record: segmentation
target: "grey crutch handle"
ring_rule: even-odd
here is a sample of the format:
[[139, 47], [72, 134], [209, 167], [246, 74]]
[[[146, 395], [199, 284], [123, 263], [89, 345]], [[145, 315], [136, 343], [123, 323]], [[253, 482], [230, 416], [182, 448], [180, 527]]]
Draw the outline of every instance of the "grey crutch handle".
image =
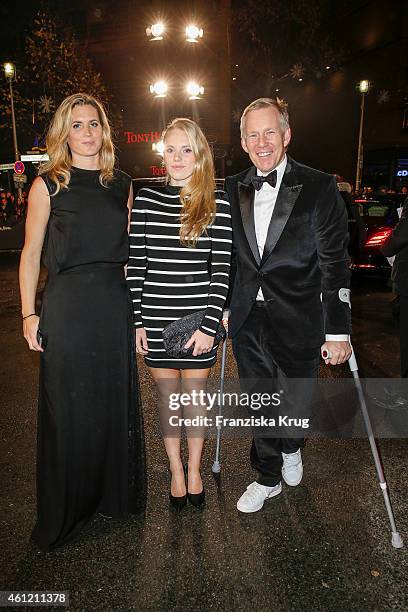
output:
[[230, 316], [231, 310], [227, 308], [223, 310], [222, 318], [221, 322], [226, 331], [228, 331], [228, 321]]

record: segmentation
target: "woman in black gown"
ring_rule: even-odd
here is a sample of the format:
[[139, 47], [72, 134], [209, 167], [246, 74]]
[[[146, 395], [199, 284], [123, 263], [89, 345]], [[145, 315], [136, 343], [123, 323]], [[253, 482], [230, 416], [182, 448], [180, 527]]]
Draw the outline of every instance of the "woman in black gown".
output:
[[[31, 350], [41, 352], [38, 426], [37, 471], [37, 520], [32, 537], [43, 550], [50, 550], [71, 540], [96, 512], [115, 518], [144, 509], [146, 492], [142, 419], [139, 409], [134, 354], [130, 330], [133, 316], [124, 271], [128, 256], [128, 223], [132, 200], [131, 178], [114, 168], [114, 151], [108, 122], [103, 108], [97, 100], [85, 94], [75, 94], [65, 99], [57, 110], [47, 136], [49, 161], [43, 165], [30, 190], [25, 242], [20, 265], [20, 282], [24, 336]], [[48, 274], [40, 317], [34, 309], [42, 249]]]

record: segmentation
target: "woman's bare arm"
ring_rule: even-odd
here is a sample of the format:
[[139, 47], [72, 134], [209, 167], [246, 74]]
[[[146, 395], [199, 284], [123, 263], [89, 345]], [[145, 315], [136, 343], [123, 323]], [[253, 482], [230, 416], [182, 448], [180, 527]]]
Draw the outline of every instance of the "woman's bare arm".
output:
[[[22, 310], [22, 317], [35, 313], [35, 299], [39, 276], [41, 255], [45, 234], [50, 213], [50, 199], [46, 185], [41, 177], [37, 177], [33, 183], [29, 194], [27, 216], [25, 227], [25, 241], [20, 262], [19, 275]], [[39, 321], [39, 316], [30, 316], [23, 321], [23, 328], [24, 336], [31, 350], [42, 351], [37, 341], [37, 333]]]

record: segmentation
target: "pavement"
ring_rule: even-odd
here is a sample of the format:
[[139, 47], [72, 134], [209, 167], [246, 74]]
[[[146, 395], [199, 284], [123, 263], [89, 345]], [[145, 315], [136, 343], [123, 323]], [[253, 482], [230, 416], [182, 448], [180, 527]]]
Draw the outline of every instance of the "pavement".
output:
[[[408, 610], [408, 548], [398, 550], [391, 547], [391, 533], [368, 442], [364, 439], [344, 440], [309, 440], [303, 453], [305, 470], [302, 484], [295, 488], [285, 486], [281, 495], [266, 502], [263, 511], [248, 516], [236, 512], [236, 500], [254, 477], [248, 461], [249, 438], [227, 438], [223, 441], [221, 476], [213, 477], [211, 470], [215, 447], [212, 439], [206, 444], [203, 462], [203, 476], [207, 497], [206, 508], [200, 512], [189, 506], [177, 516], [168, 507], [169, 478], [163, 445], [157, 433], [156, 397], [144, 362], [139, 363], [146, 432], [149, 488], [146, 514], [118, 521], [96, 518], [79, 540], [52, 553], [42, 553], [28, 541], [35, 517], [35, 445], [38, 356], [28, 351], [22, 338], [17, 283], [17, 256], [0, 255], [1, 386], [0, 437], [0, 544], [1, 590], [70, 591], [70, 610], [97, 611], [245, 611], [379, 612]], [[353, 306], [354, 344], [364, 376], [398, 377], [398, 341], [390, 314], [391, 295], [386, 289], [358, 286]], [[408, 547], [407, 439], [380, 440], [381, 453], [398, 527]], [[335, 370], [323, 367], [321, 376], [350, 376], [346, 367]], [[227, 376], [235, 375], [234, 359], [229, 351]], [[219, 363], [212, 374], [219, 376]]]

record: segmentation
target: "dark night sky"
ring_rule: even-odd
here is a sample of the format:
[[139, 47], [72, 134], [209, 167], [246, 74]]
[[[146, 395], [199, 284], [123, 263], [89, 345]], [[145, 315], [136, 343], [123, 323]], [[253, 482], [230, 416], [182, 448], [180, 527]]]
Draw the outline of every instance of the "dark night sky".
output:
[[[306, 75], [302, 83], [289, 78], [279, 84], [280, 93], [289, 101], [293, 133], [293, 140], [290, 151], [293, 156], [301, 161], [328, 171], [338, 172], [351, 179], [354, 171], [359, 115], [359, 97], [354, 87], [361, 78], [373, 80], [373, 88], [367, 99], [365, 130], [365, 141], [367, 156], [370, 151], [394, 151], [408, 149], [408, 131], [401, 128], [404, 108], [404, 90], [408, 95], [408, 2], [396, 0], [328, 0], [327, 4], [338, 44], [345, 47], [348, 56], [345, 64], [318, 78], [314, 75]], [[140, 120], [140, 100], [135, 93], [138, 85], [138, 74], [151, 58], [139, 57], [127, 47], [123, 36], [115, 37], [115, 29], [122, 16], [134, 25], [133, 32], [135, 36], [144, 30], [147, 14], [139, 9], [144, 3], [121, 0], [110, 2], [91, 0], [83, 2], [75, 1], [48, 0], [45, 4], [57, 13], [65, 13], [67, 23], [70, 18], [81, 37], [86, 31], [85, 24], [81, 23], [80, 16], [84, 6], [109, 10], [114, 13], [108, 45], [113, 51], [116, 44], [123, 47], [123, 66], [119, 71], [111, 64], [109, 54], [94, 54], [93, 59], [110, 87], [120, 98], [121, 106], [128, 107], [126, 122], [130, 125]], [[3, 2], [0, 7], [1, 24], [11, 24], [4, 29], [0, 41], [0, 56], [2, 60], [11, 59], [24, 47], [24, 35], [30, 28], [33, 16], [41, 4], [34, 0], [25, 0], [23, 9], [15, 2]], [[236, 81], [232, 83], [231, 112], [238, 111], [253, 98], [265, 94], [262, 84], [253, 85], [238, 71]], [[240, 150], [237, 136], [238, 126], [233, 122], [231, 126], [234, 133], [231, 170], [239, 170], [246, 161]], [[233, 25], [231, 67], [242, 58], [240, 43], [241, 35], [237, 35]], [[151, 2], [151, 15], [161, 4], [167, 11], [176, 10], [180, 2]], [[208, 96], [205, 104], [216, 105], [216, 98]], [[388, 92], [388, 99], [382, 103], [378, 100], [383, 92]], [[243, 0], [232, 2], [234, 7], [242, 5]], [[168, 57], [164, 57], [162, 63], [165, 67]]]

